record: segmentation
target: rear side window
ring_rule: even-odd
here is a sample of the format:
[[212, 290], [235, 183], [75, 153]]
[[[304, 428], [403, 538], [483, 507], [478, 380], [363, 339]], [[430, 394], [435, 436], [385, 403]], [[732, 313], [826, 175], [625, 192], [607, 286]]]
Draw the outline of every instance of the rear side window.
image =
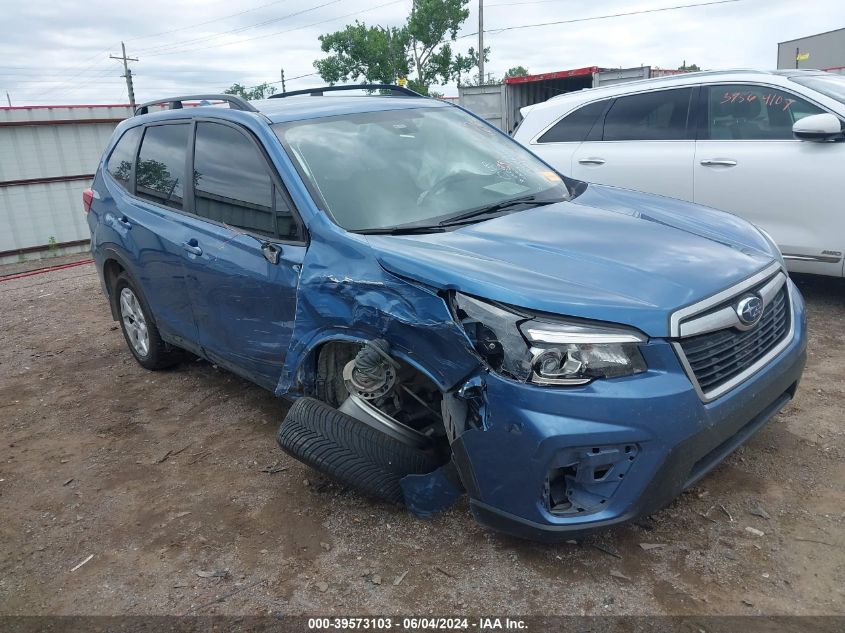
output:
[[588, 136], [596, 123], [607, 107], [608, 101], [604, 100], [582, 106], [569, 114], [559, 121], [538, 139], [538, 143], [573, 142], [583, 142]]
[[285, 198], [276, 187], [266, 160], [256, 145], [242, 133], [230, 126], [207, 122], [197, 122], [194, 158], [194, 210], [197, 215], [238, 228], [275, 238], [277, 225], [279, 236], [283, 239], [297, 240], [300, 236], [299, 227]]
[[734, 84], [713, 86], [709, 87], [708, 110], [708, 126], [709, 138], [713, 140], [793, 140], [792, 127], [794, 122], [806, 116], [823, 113], [824, 110], [793, 94], [767, 86]]
[[604, 126], [603, 141], [648, 140], [681, 140], [689, 138], [687, 131], [687, 124], [690, 106], [691, 88], [683, 88], [632, 95], [617, 98], [606, 115]]
[[115, 146], [107, 162], [107, 171], [118, 184], [124, 189], [131, 192], [132, 188], [131, 177], [137, 154], [138, 143], [140, 139], [143, 127], [135, 127], [126, 131]]
[[186, 123], [151, 126], [146, 128], [140, 149], [136, 171], [136, 195], [175, 209], [183, 209], [183, 203], [185, 164], [190, 125]]

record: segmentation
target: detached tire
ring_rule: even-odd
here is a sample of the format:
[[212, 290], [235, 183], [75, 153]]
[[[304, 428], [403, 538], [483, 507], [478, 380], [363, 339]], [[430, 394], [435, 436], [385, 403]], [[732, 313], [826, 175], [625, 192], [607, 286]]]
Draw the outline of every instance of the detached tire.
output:
[[431, 472], [441, 464], [435, 454], [416, 449], [351, 417], [316, 399], [303, 397], [293, 404], [277, 432], [277, 441], [282, 450], [301, 461], [368, 496], [396, 504], [404, 504], [404, 499], [399, 482], [405, 475]]

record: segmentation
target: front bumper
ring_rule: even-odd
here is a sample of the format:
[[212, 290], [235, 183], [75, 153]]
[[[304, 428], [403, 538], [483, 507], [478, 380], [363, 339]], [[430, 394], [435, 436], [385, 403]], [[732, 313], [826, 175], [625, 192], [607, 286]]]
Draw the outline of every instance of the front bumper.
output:
[[[806, 326], [803, 299], [790, 281], [794, 327], [791, 343], [766, 366], [725, 395], [706, 403], [699, 398], [669, 341], [655, 340], [641, 347], [649, 371], [629, 378], [593, 382], [581, 388], [551, 389], [511, 381], [491, 373], [483, 378], [484, 428], [465, 431], [452, 445], [453, 455], [470, 498], [472, 510], [478, 521], [495, 529], [533, 540], [571, 539], [574, 534], [627, 521], [662, 508], [706, 474], [776, 414], [794, 395], [806, 361]], [[579, 490], [579, 502], [566, 509], [553, 503], [554, 488], [564, 482]], [[574, 480], [567, 465], [578, 459], [581, 475]]]

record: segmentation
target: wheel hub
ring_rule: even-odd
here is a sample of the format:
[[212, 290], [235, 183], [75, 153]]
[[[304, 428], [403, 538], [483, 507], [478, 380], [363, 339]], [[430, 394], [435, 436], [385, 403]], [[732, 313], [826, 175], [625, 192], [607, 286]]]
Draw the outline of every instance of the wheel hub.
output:
[[149, 351], [149, 335], [146, 321], [138, 299], [132, 289], [126, 287], [121, 290], [119, 301], [120, 312], [124, 329], [130, 344], [134, 351], [140, 356], [146, 356]]

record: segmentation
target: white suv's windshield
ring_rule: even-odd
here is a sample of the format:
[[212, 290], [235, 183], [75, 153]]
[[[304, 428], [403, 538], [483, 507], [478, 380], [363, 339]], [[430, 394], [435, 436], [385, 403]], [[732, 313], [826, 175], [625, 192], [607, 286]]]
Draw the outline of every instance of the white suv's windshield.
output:
[[790, 77], [790, 80], [816, 91], [840, 102], [845, 104], [845, 76], [829, 73], [825, 74]]
[[567, 198], [568, 191], [558, 175], [520, 146], [457, 107], [425, 107], [370, 112], [277, 124], [274, 128], [312, 192], [336, 223], [350, 231], [388, 231], [399, 228], [437, 228], [452, 221], [468, 221], [533, 205], [545, 204]]

